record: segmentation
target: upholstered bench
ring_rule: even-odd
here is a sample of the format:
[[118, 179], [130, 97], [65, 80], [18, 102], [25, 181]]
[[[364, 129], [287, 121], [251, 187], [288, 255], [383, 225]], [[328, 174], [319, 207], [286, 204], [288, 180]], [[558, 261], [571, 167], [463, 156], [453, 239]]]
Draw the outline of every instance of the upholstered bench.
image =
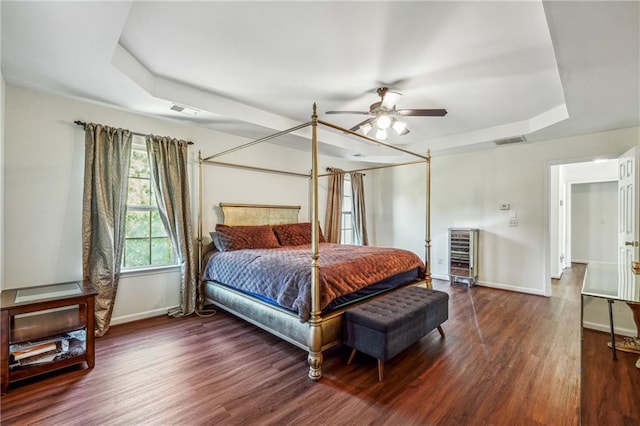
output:
[[428, 333], [437, 328], [443, 338], [444, 336], [441, 324], [448, 319], [448, 303], [449, 295], [445, 292], [413, 286], [409, 286], [395, 291], [387, 295], [357, 306], [345, 312], [343, 323], [343, 344], [353, 348], [347, 364], [351, 363], [357, 350], [378, 359], [378, 380], [382, 382], [384, 374], [384, 362], [392, 358], [419, 340]]

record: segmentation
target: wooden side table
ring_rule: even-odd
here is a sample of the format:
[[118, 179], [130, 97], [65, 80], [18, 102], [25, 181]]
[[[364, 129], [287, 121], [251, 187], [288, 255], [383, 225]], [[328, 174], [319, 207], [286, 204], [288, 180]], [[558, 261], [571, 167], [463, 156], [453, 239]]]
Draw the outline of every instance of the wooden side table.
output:
[[[88, 281], [78, 281], [33, 287], [3, 290], [0, 294], [0, 348], [1, 390], [3, 394], [7, 391], [10, 383], [69, 366], [86, 362], [89, 369], [93, 368], [95, 361], [94, 332], [94, 300], [97, 292]], [[28, 347], [37, 343], [51, 341], [59, 341], [68, 333], [85, 336], [84, 350], [57, 354], [54, 359], [35, 363], [17, 363], [14, 355], [12, 364], [11, 345], [22, 345]]]

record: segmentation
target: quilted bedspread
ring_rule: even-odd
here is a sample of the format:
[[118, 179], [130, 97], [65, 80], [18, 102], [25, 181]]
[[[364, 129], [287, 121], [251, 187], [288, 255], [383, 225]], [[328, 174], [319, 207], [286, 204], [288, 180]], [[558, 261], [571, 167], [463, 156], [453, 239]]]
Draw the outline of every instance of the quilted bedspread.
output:
[[[258, 294], [277, 302], [281, 306], [297, 312], [301, 321], [308, 321], [310, 314], [311, 253], [309, 245], [267, 249], [248, 249], [213, 253], [203, 273], [203, 280], [214, 281], [248, 292]], [[424, 276], [424, 265], [421, 259], [413, 253], [402, 249], [322, 243], [320, 247], [320, 309], [324, 308], [335, 298], [352, 292], [402, 272], [417, 268], [421, 270], [420, 276]]]

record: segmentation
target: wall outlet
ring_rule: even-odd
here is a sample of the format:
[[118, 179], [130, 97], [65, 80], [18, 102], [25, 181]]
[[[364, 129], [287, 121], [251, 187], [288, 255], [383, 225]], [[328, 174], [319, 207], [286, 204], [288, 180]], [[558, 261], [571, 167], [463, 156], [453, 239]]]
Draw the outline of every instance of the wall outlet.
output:
[[437, 262], [439, 263], [437, 264], [443, 264], [443, 258], [439, 257]]
[[512, 227], [518, 227], [518, 219], [516, 218], [511, 218], [509, 221], [509, 226]]

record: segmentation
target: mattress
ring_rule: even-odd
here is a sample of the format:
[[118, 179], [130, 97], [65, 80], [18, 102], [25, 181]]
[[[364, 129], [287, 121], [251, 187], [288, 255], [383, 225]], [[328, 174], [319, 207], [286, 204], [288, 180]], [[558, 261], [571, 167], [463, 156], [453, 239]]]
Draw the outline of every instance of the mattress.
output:
[[[202, 279], [206, 281], [213, 281], [249, 294], [296, 313], [301, 321], [308, 321], [311, 308], [310, 286], [311, 280], [311, 250], [309, 245], [276, 248], [235, 250], [215, 253], [210, 256], [204, 269]], [[324, 312], [408, 283], [424, 278], [424, 264], [420, 258], [412, 252], [403, 249], [321, 243], [319, 261], [320, 308]]]

